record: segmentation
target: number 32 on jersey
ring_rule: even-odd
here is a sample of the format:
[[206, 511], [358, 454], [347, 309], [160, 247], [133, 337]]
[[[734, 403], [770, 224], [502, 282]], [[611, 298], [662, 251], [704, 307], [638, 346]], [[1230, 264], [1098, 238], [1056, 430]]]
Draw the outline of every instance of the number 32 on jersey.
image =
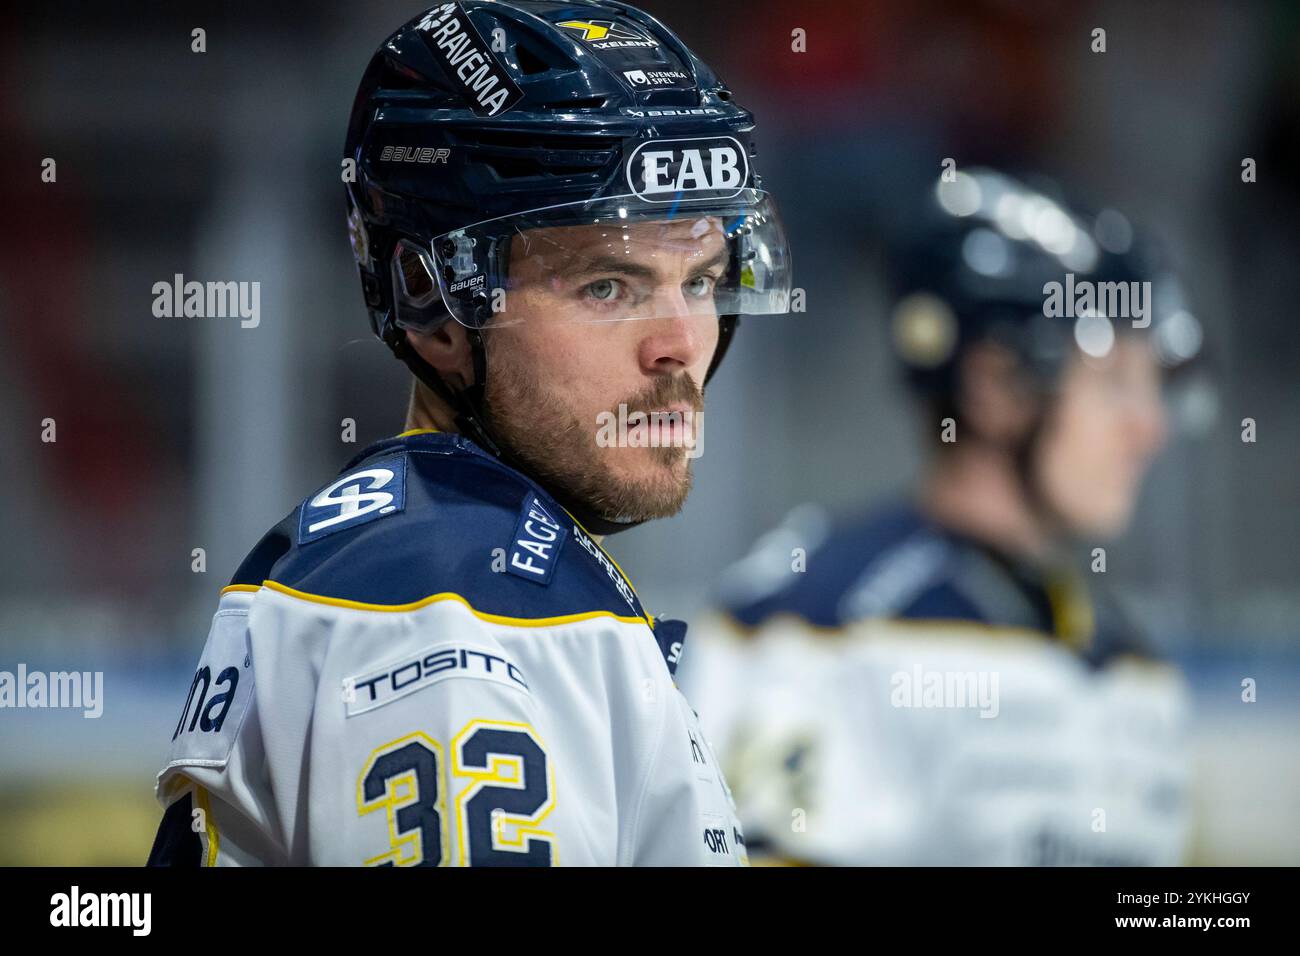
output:
[[[473, 719], [449, 742], [450, 764], [440, 742], [418, 731], [380, 746], [371, 753], [357, 780], [357, 805], [360, 816], [381, 812], [386, 816], [389, 848], [362, 861], [369, 866], [557, 866], [553, 833], [544, 828], [544, 820], [555, 807], [553, 775], [542, 744], [529, 724]], [[448, 821], [455, 821], [454, 840], [448, 834]]]

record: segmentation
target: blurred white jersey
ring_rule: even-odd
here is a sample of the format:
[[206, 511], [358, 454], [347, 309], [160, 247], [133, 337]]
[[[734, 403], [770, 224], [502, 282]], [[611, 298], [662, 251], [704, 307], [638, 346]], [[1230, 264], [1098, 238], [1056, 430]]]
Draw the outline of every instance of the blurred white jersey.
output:
[[694, 713], [672, 680], [684, 626], [650, 619], [614, 561], [541, 489], [455, 435], [417, 434], [379, 443], [357, 457], [340, 478], [309, 498], [264, 539], [224, 591], [158, 782], [158, 798], [167, 809], [149, 862], [161, 865], [739, 865], [747, 858], [728, 790]]
[[[835, 865], [1173, 865], [1182, 861], [1189, 830], [1185, 733], [1189, 700], [1180, 674], [1089, 621], [1086, 607], [1039, 590], [1017, 570], [905, 510], [834, 534], [807, 556], [806, 570], [790, 572], [790, 544], [780, 535], [731, 573], [728, 610], [697, 626], [681, 678], [724, 762], [754, 858]], [[785, 568], [771, 580], [764, 563], [778, 558]]]

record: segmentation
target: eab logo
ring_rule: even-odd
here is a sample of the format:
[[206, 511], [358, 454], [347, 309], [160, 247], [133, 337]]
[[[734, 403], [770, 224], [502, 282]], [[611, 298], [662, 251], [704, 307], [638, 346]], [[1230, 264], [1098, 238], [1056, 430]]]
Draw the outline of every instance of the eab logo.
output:
[[631, 154], [626, 167], [627, 182], [633, 193], [647, 202], [666, 202], [725, 199], [733, 197], [743, 189], [748, 179], [747, 153], [739, 141], [731, 137], [709, 138], [652, 140], [642, 144]]
[[402, 510], [404, 506], [405, 459], [400, 456], [375, 463], [366, 469], [352, 472], [338, 479], [304, 503], [300, 521], [299, 542], [304, 544], [346, 527], [352, 527]]

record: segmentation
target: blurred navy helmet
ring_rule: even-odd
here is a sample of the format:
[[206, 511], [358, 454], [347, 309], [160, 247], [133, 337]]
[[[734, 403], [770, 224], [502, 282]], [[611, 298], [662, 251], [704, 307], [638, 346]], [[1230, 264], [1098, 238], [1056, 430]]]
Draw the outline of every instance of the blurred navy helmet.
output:
[[1070, 354], [1105, 355], [1119, 334], [1144, 333], [1162, 367], [1170, 370], [1187, 365], [1201, 351], [1202, 333], [1198, 320], [1187, 310], [1182, 285], [1151, 240], [1138, 237], [1126, 217], [1111, 208], [1092, 215], [1064, 203], [1051, 185], [1039, 190], [1000, 172], [977, 168], [939, 179], [925, 197], [913, 232], [895, 245], [891, 259], [894, 300], [892, 331], [894, 347], [911, 384], [924, 395], [951, 396], [959, 358], [973, 342], [991, 340], [1012, 349], [1040, 386], [1050, 389]]
[[[789, 255], [778, 211], [754, 167], [754, 116], [735, 103], [726, 85], [658, 20], [624, 3], [586, 0], [460, 0], [436, 5], [400, 28], [380, 46], [365, 71], [351, 113], [344, 158], [355, 162], [355, 181], [347, 183], [350, 231], [373, 331], [411, 365], [403, 328], [426, 330], [452, 317], [472, 330], [524, 319], [510, 310], [512, 256], [528, 255], [531, 276], [557, 274], [578, 255], [594, 260], [605, 245], [612, 256], [638, 241], [647, 254], [681, 248], [680, 236], [717, 253], [701, 308], [717, 313], [722, 330], [709, 375], [724, 355], [738, 314], [786, 312], [790, 288]], [[601, 313], [599, 321], [653, 318], [658, 297], [644, 297], [639, 303]], [[567, 230], [571, 226], [602, 226], [606, 231]]]

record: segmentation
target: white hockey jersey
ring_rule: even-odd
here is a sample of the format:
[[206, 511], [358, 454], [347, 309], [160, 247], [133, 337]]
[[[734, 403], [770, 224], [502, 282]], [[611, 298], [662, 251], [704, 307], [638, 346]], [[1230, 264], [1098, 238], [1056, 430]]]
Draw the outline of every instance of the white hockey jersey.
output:
[[780, 534], [731, 572], [723, 610], [696, 625], [681, 684], [696, 702], [729, 776], [754, 861], [836, 865], [1174, 865], [1184, 858], [1190, 827], [1187, 694], [1177, 670], [1155, 659], [1107, 612], [1096, 613], [1021, 569], [903, 507], [828, 534], [806, 557], [806, 567], [791, 571], [790, 543], [813, 544], [813, 533]]
[[149, 862], [154, 865], [744, 865], [748, 859], [730, 793], [692, 709], [673, 683], [685, 625], [651, 618], [615, 562], [543, 489], [456, 435], [417, 430], [371, 446], [267, 534], [225, 589], [175, 729], [156, 793], [166, 810]]

